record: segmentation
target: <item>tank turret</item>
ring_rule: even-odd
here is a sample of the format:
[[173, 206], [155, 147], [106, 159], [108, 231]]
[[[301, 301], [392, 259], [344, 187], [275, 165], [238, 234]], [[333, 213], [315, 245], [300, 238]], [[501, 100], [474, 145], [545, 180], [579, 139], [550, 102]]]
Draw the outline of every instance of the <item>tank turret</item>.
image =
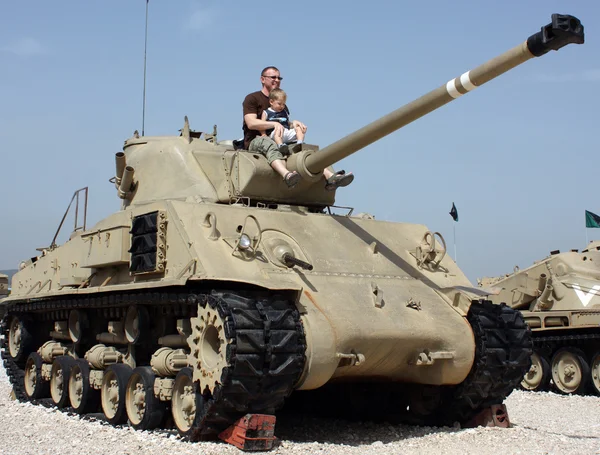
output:
[[140, 137], [136, 135], [125, 143], [124, 154], [120, 153], [117, 159], [117, 186], [119, 194], [129, 204], [137, 204], [164, 198], [182, 197], [201, 201], [226, 203], [243, 197], [255, 202], [280, 203], [314, 206], [332, 205], [336, 193], [324, 190], [323, 169], [354, 153], [534, 57], [538, 57], [571, 43], [584, 43], [583, 27], [578, 19], [567, 15], [553, 14], [551, 23], [519, 45], [450, 81], [434, 90], [341, 139], [319, 151], [318, 147], [303, 144], [303, 150], [289, 157], [287, 167], [291, 170], [297, 170], [303, 177], [302, 183], [292, 190], [285, 185], [260, 154], [233, 150], [230, 141], [216, 142], [216, 131], [202, 138], [200, 134], [190, 131], [187, 118], [180, 137]]

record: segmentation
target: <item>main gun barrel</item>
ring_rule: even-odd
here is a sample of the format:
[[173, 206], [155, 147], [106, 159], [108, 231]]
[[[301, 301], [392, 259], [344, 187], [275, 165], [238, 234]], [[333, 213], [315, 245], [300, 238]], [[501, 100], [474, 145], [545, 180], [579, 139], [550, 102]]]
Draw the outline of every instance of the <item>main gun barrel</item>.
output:
[[551, 23], [541, 28], [541, 31], [529, 37], [525, 42], [452, 80], [438, 88], [337, 141], [317, 153], [305, 154], [303, 168], [316, 175], [325, 168], [448, 103], [532, 58], [541, 56], [552, 50], [557, 50], [571, 43], [583, 44], [584, 40], [584, 27], [577, 18], [567, 15], [553, 14]]

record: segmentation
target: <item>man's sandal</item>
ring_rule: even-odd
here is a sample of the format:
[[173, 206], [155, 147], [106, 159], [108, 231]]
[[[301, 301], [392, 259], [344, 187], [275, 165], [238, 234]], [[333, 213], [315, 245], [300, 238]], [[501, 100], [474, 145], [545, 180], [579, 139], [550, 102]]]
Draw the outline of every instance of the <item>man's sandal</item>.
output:
[[288, 172], [283, 179], [286, 184], [290, 189], [294, 187], [300, 182], [301, 178], [300, 174], [296, 171], [291, 171], [293, 172]]
[[326, 180], [325, 189], [329, 191], [333, 191], [340, 187], [344, 187], [350, 184], [354, 179], [354, 175], [350, 172], [346, 174], [344, 170], [341, 170], [336, 173]]

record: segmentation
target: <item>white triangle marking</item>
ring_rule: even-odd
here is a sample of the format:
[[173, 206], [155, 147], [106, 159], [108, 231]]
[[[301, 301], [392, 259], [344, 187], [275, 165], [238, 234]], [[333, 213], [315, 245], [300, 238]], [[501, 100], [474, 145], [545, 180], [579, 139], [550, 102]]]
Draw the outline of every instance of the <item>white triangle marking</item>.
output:
[[592, 287], [589, 293], [584, 293], [581, 289], [579, 285], [573, 284], [572, 286], [575, 291], [583, 306], [587, 306], [590, 302], [593, 297], [600, 291], [600, 285], [596, 285]]

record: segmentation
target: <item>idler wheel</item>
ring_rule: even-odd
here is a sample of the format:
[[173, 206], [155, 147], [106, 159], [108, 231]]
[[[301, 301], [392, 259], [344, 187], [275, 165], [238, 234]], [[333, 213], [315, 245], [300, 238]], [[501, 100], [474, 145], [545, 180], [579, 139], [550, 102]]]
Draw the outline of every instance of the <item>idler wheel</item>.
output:
[[17, 365], [23, 367], [29, 355], [33, 350], [33, 338], [29, 326], [29, 320], [14, 316], [10, 321], [8, 337], [8, 349], [11, 356]]
[[198, 393], [196, 387], [193, 382], [193, 377], [192, 368], [186, 367], [179, 371], [174, 381], [171, 408], [173, 419], [178, 430], [182, 436], [189, 436], [194, 428], [198, 426], [201, 420], [203, 414], [204, 400], [201, 394]]
[[108, 422], [114, 425], [124, 424], [127, 420], [126, 404], [126, 391], [128, 382], [132, 374], [132, 370], [128, 365], [122, 364], [115, 364], [110, 366], [105, 370], [102, 381], [101, 390], [101, 403], [103, 412]]
[[600, 395], [600, 352], [597, 352], [592, 359], [590, 377], [591, 375], [591, 383], [593, 391], [596, 395]]
[[59, 408], [63, 408], [69, 405], [69, 398], [68, 387], [71, 369], [76, 360], [69, 356], [59, 356], [53, 362], [51, 371], [50, 388], [50, 393], [53, 403]]
[[90, 368], [88, 362], [83, 359], [77, 359], [71, 369], [68, 385], [69, 398], [71, 406], [76, 413], [81, 414], [85, 414], [98, 411], [100, 403], [100, 391], [91, 387], [90, 382]]
[[159, 427], [164, 418], [166, 409], [166, 403], [162, 401], [154, 395], [154, 387], [155, 375], [152, 371], [151, 367], [137, 367], [133, 372], [128, 382], [127, 387], [125, 400], [126, 406], [126, 410], [131, 426], [137, 430], [150, 430]]
[[187, 340], [191, 350], [190, 362], [193, 366], [193, 382], [198, 381], [200, 386], [199, 391], [203, 394], [207, 392], [214, 393], [215, 388], [221, 381], [224, 368], [227, 367], [226, 352], [227, 340], [225, 334], [225, 322], [217, 310], [208, 304], [204, 307], [199, 305], [197, 317], [191, 319], [192, 333]]
[[552, 377], [554, 384], [560, 393], [571, 394], [583, 392], [590, 376], [590, 368], [584, 357], [582, 352], [576, 349], [568, 348], [562, 348], [555, 353], [552, 360]]
[[41, 373], [42, 369], [43, 361], [41, 357], [37, 352], [33, 352], [29, 356], [26, 362], [24, 372], [24, 389], [27, 399], [34, 400], [50, 397], [50, 386], [49, 382], [44, 380]]
[[541, 391], [546, 390], [549, 384], [552, 374], [549, 363], [545, 358], [535, 351], [531, 357], [532, 364], [529, 371], [526, 373], [521, 382], [521, 387], [526, 390], [533, 391]]

